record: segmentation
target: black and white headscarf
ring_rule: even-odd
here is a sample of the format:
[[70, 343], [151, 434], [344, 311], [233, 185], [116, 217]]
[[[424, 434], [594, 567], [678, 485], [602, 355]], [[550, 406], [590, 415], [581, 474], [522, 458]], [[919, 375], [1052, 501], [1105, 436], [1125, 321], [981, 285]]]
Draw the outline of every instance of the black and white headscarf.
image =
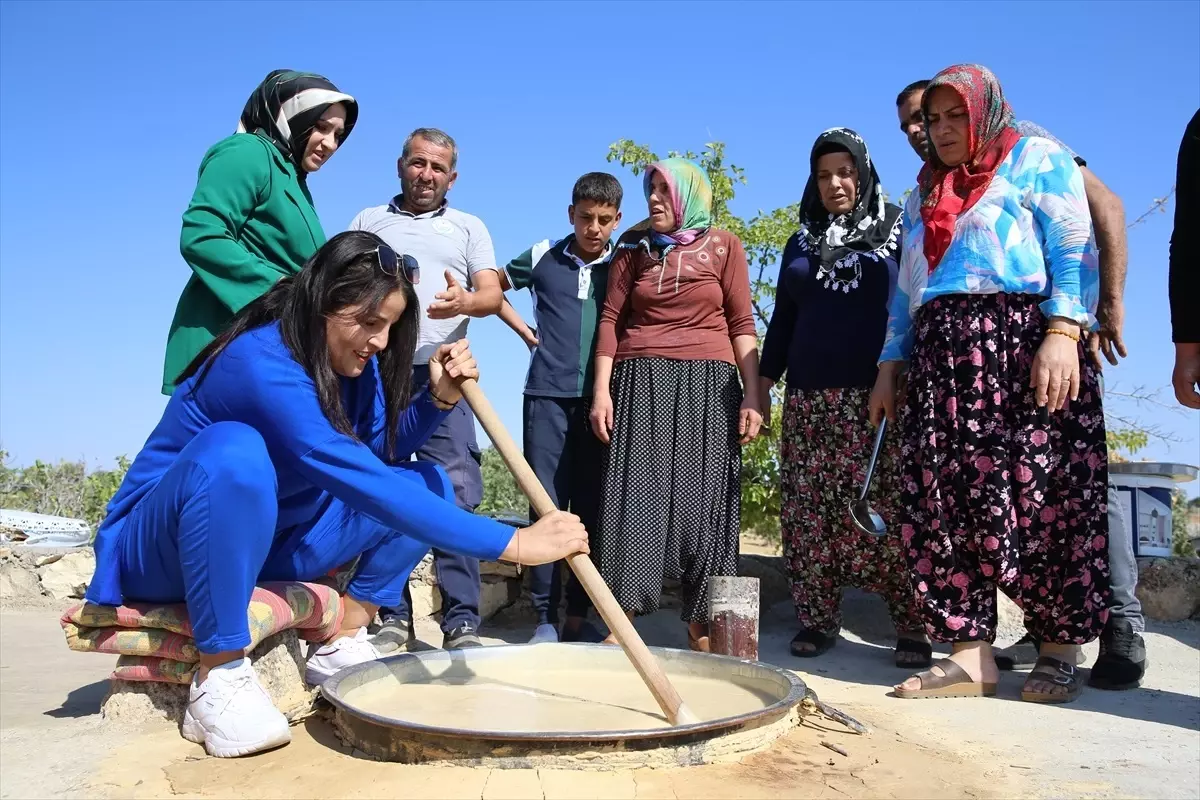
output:
[[[887, 255], [898, 246], [901, 210], [898, 206], [885, 202], [883, 189], [864, 140], [854, 131], [847, 128], [834, 128], [824, 132], [817, 137], [810, 154], [810, 175], [802, 197], [800, 217], [800, 234], [807, 251], [819, 255], [820, 263], [817, 278], [825, 287], [846, 292], [858, 287], [861, 277], [860, 256], [869, 253]], [[858, 171], [857, 200], [850, 213], [834, 216], [828, 212], [821, 201], [817, 177], [817, 162], [821, 155], [840, 151], [849, 153]]]
[[247, 102], [241, 115], [237, 129], [239, 133], [254, 133], [270, 140], [303, 174], [302, 159], [312, 130], [329, 107], [336, 103], [342, 103], [346, 109], [345, 128], [340, 137], [339, 143], [347, 138], [357, 120], [358, 106], [354, 98], [341, 92], [327, 79], [319, 75], [288, 70], [277, 70], [270, 73], [255, 90]]

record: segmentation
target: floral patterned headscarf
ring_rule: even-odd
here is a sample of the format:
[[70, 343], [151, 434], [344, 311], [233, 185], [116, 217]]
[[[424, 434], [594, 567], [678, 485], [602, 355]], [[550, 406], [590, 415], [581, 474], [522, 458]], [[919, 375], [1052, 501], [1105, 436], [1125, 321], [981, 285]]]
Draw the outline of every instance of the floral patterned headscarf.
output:
[[939, 72], [925, 89], [922, 106], [928, 132], [928, 107], [934, 90], [942, 86], [954, 89], [966, 107], [968, 116], [968, 160], [959, 166], [949, 167], [941, 161], [930, 136], [930, 158], [918, 175], [922, 219], [925, 226], [924, 251], [931, 274], [952, 242], [956, 219], [973, 206], [984, 194], [999, 167], [1020, 138], [1013, 125], [1014, 115], [994, 74], [982, 65], [965, 64], [950, 67]]

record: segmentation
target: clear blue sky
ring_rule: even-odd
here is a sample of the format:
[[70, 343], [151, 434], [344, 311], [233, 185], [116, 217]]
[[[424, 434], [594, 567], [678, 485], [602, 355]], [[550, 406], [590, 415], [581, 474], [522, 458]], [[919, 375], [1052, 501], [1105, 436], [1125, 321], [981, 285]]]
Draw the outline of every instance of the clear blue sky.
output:
[[[486, 221], [503, 262], [539, 239], [564, 235], [571, 184], [584, 171], [608, 169], [620, 175], [626, 190], [626, 224], [636, 222], [644, 211], [639, 182], [604, 160], [609, 143], [626, 136], [665, 152], [719, 139], [749, 176], [733, 207], [744, 215], [797, 200], [803, 188], [809, 144], [825, 128], [846, 124], [863, 134], [893, 196], [912, 185], [919, 164], [898, 131], [892, 99], [902, 86], [957, 61], [977, 61], [994, 69], [1018, 115], [1044, 125], [1086, 157], [1135, 217], [1172, 185], [1181, 131], [1200, 103], [1200, 2], [1008, 3], [486, 3], [4, 3], [0, 10], [0, 443], [19, 461], [85, 457], [98, 464], [137, 451], [165, 406], [159, 390], [166, 331], [189, 271], [178, 253], [179, 227], [204, 150], [233, 131], [247, 95], [272, 68], [318, 71], [360, 100], [361, 118], [351, 138], [310, 184], [327, 235], [341, 231], [360, 208], [385, 202], [398, 188], [394, 165], [404, 135], [416, 126], [444, 127], [461, 144], [460, 178], [449, 200]], [[1131, 359], [1109, 374], [1110, 385], [1166, 387], [1173, 362], [1166, 299], [1168, 213], [1131, 231], [1126, 337]], [[485, 388], [518, 440], [526, 349], [497, 319], [470, 324]], [[1149, 409], [1142, 414], [1188, 442], [1152, 446], [1143, 455], [1197, 461], [1198, 418]], [[521, 296], [514, 303], [529, 318], [529, 301]]]

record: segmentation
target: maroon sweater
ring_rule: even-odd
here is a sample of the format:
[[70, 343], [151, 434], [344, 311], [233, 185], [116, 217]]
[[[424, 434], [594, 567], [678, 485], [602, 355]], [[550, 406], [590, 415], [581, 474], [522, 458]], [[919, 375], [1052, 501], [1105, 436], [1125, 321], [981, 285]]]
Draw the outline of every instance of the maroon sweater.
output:
[[686, 360], [717, 360], [736, 364], [731, 341], [735, 336], [756, 334], [750, 299], [750, 289], [745, 251], [740, 240], [729, 232], [714, 228], [691, 244], [674, 248], [664, 263], [656, 261], [641, 248], [620, 248], [610, 267], [606, 298], [599, 324], [596, 355], [613, 357], [616, 362], [635, 357], [655, 357]]

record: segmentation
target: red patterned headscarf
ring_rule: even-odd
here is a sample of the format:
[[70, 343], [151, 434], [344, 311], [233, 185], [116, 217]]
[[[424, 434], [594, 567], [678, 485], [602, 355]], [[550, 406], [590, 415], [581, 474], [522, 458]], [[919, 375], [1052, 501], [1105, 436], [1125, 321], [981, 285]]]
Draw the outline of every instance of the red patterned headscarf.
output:
[[1013, 126], [1014, 116], [993, 73], [982, 65], [964, 64], [950, 67], [939, 72], [924, 91], [922, 111], [927, 118], [930, 98], [934, 90], [943, 86], [951, 88], [959, 95], [968, 112], [968, 161], [956, 167], [948, 167], [939, 158], [930, 135], [930, 158], [918, 175], [922, 219], [925, 227], [924, 251], [931, 274], [951, 243], [957, 218], [977, 202], [989, 186], [997, 169], [1020, 138]]

